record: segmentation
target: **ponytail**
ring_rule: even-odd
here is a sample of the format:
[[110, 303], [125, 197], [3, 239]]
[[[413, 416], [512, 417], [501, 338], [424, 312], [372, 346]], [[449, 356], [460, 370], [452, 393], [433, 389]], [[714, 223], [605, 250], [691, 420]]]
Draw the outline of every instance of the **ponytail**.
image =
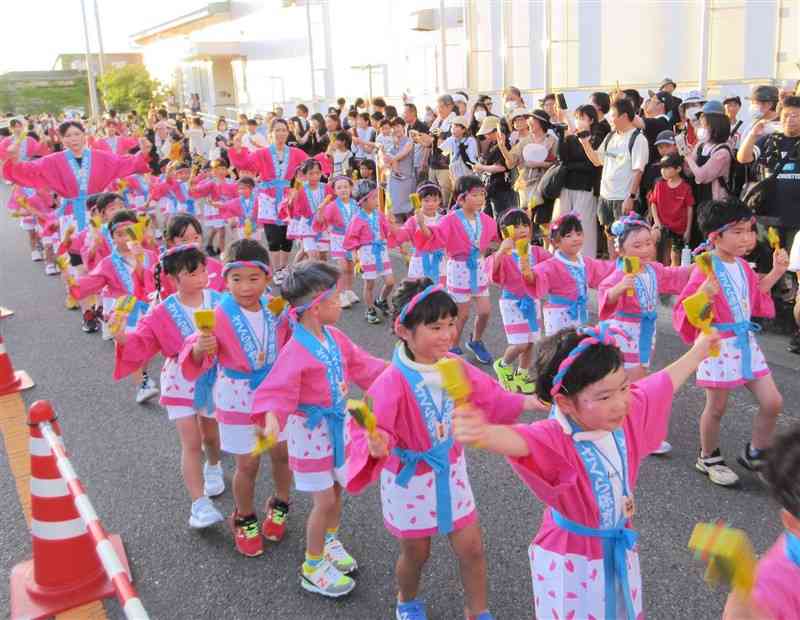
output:
[[157, 301], [161, 301], [161, 279], [162, 265], [160, 260], [156, 266], [154, 271], [154, 275], [156, 290], [156, 297]]

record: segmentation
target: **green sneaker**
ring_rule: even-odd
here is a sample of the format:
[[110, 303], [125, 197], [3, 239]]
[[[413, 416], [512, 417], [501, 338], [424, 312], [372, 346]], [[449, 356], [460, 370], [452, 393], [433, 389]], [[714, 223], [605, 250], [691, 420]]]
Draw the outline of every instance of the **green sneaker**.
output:
[[342, 544], [336, 537], [326, 542], [324, 549], [324, 557], [338, 570], [347, 576], [357, 570], [357, 564], [355, 560], [346, 550]]
[[337, 598], [349, 594], [354, 588], [356, 584], [353, 579], [343, 574], [337, 569], [327, 560], [323, 560], [315, 569], [311, 570], [304, 563], [301, 569], [301, 586], [308, 591], [332, 598]]
[[515, 391], [514, 382], [514, 370], [513, 366], [504, 364], [502, 357], [500, 357], [494, 362], [493, 367], [500, 383], [505, 390], [510, 391]]
[[531, 377], [528, 370], [520, 368], [514, 373], [513, 380], [513, 385], [516, 391], [526, 395], [530, 395], [535, 393], [535, 383]]

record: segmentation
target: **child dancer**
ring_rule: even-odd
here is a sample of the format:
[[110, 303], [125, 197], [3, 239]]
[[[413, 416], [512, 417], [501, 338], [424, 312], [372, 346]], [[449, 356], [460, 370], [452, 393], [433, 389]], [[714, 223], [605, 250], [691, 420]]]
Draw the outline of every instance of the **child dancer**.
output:
[[[358, 493], [380, 477], [384, 525], [400, 541], [400, 555], [396, 567], [398, 590], [396, 617], [400, 620], [422, 620], [426, 619], [424, 603], [418, 598], [422, 570], [429, 556], [432, 535], [446, 534], [458, 559], [464, 591], [467, 617], [487, 620], [486, 566], [474, 497], [471, 489], [462, 445], [453, 439], [451, 430], [454, 403], [444, 390], [434, 363], [447, 357], [457, 330], [458, 307], [448, 293], [427, 279], [402, 281], [394, 296], [392, 305], [400, 311], [395, 320], [395, 332], [400, 340], [390, 365], [373, 384], [368, 393], [374, 400], [378, 431], [366, 438], [363, 433], [355, 434], [349, 472], [348, 491]], [[491, 412], [494, 419], [510, 423], [517, 419], [523, 409], [537, 409], [540, 403], [534, 398], [506, 392], [493, 380], [470, 365], [457, 360], [473, 388], [469, 406]]]
[[167, 166], [165, 180], [153, 183], [151, 187], [151, 193], [152, 199], [157, 201], [165, 199], [169, 202], [166, 215], [170, 217], [179, 213], [188, 213], [196, 216], [196, 203], [190, 192], [190, 182], [191, 170], [189, 165], [183, 161], [177, 161]]
[[[196, 310], [215, 308], [219, 301], [220, 293], [207, 288], [208, 281], [205, 256], [196, 244], [175, 246], [163, 253], [157, 267], [156, 278], [158, 283], [162, 270], [177, 283], [177, 293], [167, 297], [144, 316], [132, 333], [119, 333], [114, 336], [117, 344], [114, 377], [116, 381], [136, 370], [160, 352], [166, 358], [161, 373], [162, 394], [159, 403], [166, 408], [169, 420], [175, 422], [181, 444], [181, 469], [185, 485], [192, 501], [189, 522], [191, 528], [204, 528], [223, 521], [223, 517], [209, 498], [223, 494], [225, 487], [220, 458], [219, 435], [211, 396], [216, 375], [216, 366], [194, 381], [187, 381], [178, 365], [178, 356], [183, 348], [185, 340], [197, 330], [194, 314]], [[201, 461], [205, 449], [206, 463]]]
[[[203, 238], [203, 229], [197, 218], [185, 213], [173, 216], [168, 221], [163, 234], [167, 248], [191, 244], [202, 244]], [[155, 281], [156, 270], [158, 266], [157, 262], [148, 272], [148, 289], [156, 291], [162, 300], [178, 291], [171, 275], [161, 270], [158, 286]], [[206, 257], [205, 265], [208, 278], [207, 288], [220, 292], [225, 291], [225, 279], [223, 275], [223, 267], [220, 261], [214, 258]]]
[[[531, 219], [522, 209], [511, 209], [504, 213], [500, 221], [500, 230], [505, 232], [509, 226], [514, 228], [512, 236], [505, 238], [497, 252], [492, 258], [489, 267], [492, 281], [502, 289], [499, 304], [508, 345], [503, 356], [494, 361], [494, 370], [501, 384], [507, 390], [533, 394], [535, 386], [529, 374], [534, 344], [541, 337], [539, 303], [530, 295], [525, 282], [532, 282], [532, 269], [541, 262], [550, 259], [552, 255], [539, 246], [531, 245]], [[514, 362], [518, 362], [518, 368], [514, 369]], [[525, 251], [520, 256], [520, 248]]]
[[[119, 210], [111, 219], [108, 226], [113, 246], [111, 254], [103, 258], [89, 274], [79, 277], [70, 288], [70, 293], [75, 299], [79, 300], [102, 291], [101, 295], [104, 318], [108, 322], [118, 298], [133, 295], [136, 299], [134, 307], [128, 315], [124, 330], [129, 331], [134, 329], [140, 317], [147, 312], [149, 292], [146, 285], [145, 270], [158, 260], [155, 254], [142, 248], [137, 242], [132, 241], [129, 231], [138, 221], [134, 212], [129, 210]], [[159, 390], [149, 376], [145, 365], [141, 373], [137, 372], [132, 375], [138, 387], [135, 401], [141, 404], [159, 394]]]
[[263, 238], [263, 234], [259, 224], [257, 198], [255, 190], [255, 182], [251, 177], [242, 176], [237, 183], [238, 197], [223, 203], [214, 203], [223, 218], [229, 219], [236, 239], [249, 238], [261, 242]]
[[488, 323], [490, 311], [488, 280], [484, 256], [494, 242], [498, 239], [496, 222], [483, 212], [486, 199], [486, 191], [480, 179], [473, 175], [466, 175], [460, 178], [456, 189], [458, 208], [447, 214], [433, 227], [428, 227], [420, 218], [416, 218], [420, 229], [425, 236], [434, 241], [433, 248], [444, 247], [448, 257], [446, 269], [448, 292], [458, 305], [459, 309], [457, 334], [451, 351], [457, 355], [463, 354], [460, 347], [461, 335], [469, 315], [470, 301], [475, 300], [477, 313], [472, 335], [466, 346], [481, 364], [490, 364], [494, 359], [486, 349], [482, 337]]
[[800, 575], [800, 478], [797, 474], [800, 469], [800, 426], [796, 425], [792, 430], [778, 437], [768, 457], [764, 474], [773, 496], [781, 506], [780, 517], [785, 530], [772, 547], [758, 563], [753, 591], [749, 600], [734, 592], [729, 597], [722, 620], [790, 620], [797, 617], [800, 606], [800, 590], [797, 586]]
[[[385, 316], [389, 316], [389, 305], [387, 299], [394, 286], [394, 279], [389, 251], [390, 233], [389, 224], [384, 214], [378, 210], [378, 190], [376, 189], [360, 200], [359, 206], [347, 229], [343, 243], [344, 251], [356, 251], [362, 272], [364, 301], [367, 306], [365, 318], [369, 324], [380, 324], [382, 320], [378, 313], [379, 309]], [[375, 299], [375, 283], [378, 277], [383, 277], [383, 286], [377, 299]]]
[[370, 355], [333, 326], [341, 315], [336, 289], [339, 273], [335, 267], [317, 261], [304, 261], [293, 267], [281, 287], [283, 295], [292, 306], [291, 315], [295, 320], [292, 337], [280, 353], [271, 373], [255, 394], [255, 409], [276, 414], [285, 430], [289, 451], [289, 461], [297, 490], [311, 493], [313, 506], [307, 522], [305, 561], [301, 568], [301, 586], [306, 590], [330, 597], [344, 596], [355, 587], [355, 582], [349, 575], [357, 569], [356, 562], [337, 539], [341, 516], [341, 493], [346, 477], [349, 444], [348, 415], [345, 408], [348, 386], [352, 382], [365, 391], [386, 367], [386, 362]]
[[785, 250], [775, 250], [772, 270], [759, 280], [748, 263], [741, 258], [747, 250], [751, 238], [752, 212], [738, 200], [703, 202], [698, 211], [698, 222], [702, 233], [712, 248], [713, 277], [706, 277], [700, 269], [695, 269], [673, 308], [673, 324], [680, 336], [688, 343], [699, 331], [688, 320], [681, 301], [701, 289], [712, 303], [713, 326], [722, 333], [720, 356], [704, 359], [697, 372], [697, 385], [706, 389], [706, 404], [700, 419], [701, 453], [696, 462], [696, 469], [708, 475], [712, 483], [730, 487], [738, 482], [738, 475], [726, 465], [720, 451], [719, 438], [722, 418], [726, 412], [729, 393], [739, 386], [745, 385], [757, 399], [759, 410], [753, 422], [752, 437], [736, 460], [747, 469], [755, 472], [762, 467], [783, 402], [764, 357], [752, 332], [759, 329], [750, 319], [754, 316], [774, 316], [774, 306], [770, 293], [771, 288], [788, 269], [788, 257]]
[[237, 198], [239, 191], [238, 184], [234, 181], [228, 181], [229, 171], [222, 160], [217, 159], [210, 163], [210, 174], [207, 178], [197, 181], [190, 186], [190, 193], [197, 198], [206, 198], [206, 203], [204, 208], [205, 224], [209, 230], [209, 234], [206, 247], [207, 253], [214, 255], [218, 255], [225, 250], [225, 219], [220, 214], [214, 203]]
[[294, 227], [296, 237], [302, 240], [302, 251], [313, 260], [326, 260], [329, 247], [328, 231], [315, 232], [312, 227], [313, 220], [323, 206], [328, 194], [327, 185], [321, 183], [322, 171], [321, 163], [315, 159], [307, 159], [301, 169], [306, 178], [300, 190], [290, 189], [287, 193], [281, 208], [296, 223]]
[[506, 456], [518, 476], [548, 508], [529, 549], [536, 618], [596, 618], [632, 620], [643, 617], [640, 568], [635, 543], [638, 535], [629, 526], [635, 510], [633, 494], [641, 461], [660, 444], [666, 433], [674, 395], [720, 338], [701, 334], [689, 352], [660, 372], [631, 385], [624, 371], [623, 357], [608, 326], [565, 329], [541, 342], [536, 371], [536, 392], [540, 399], [553, 402], [550, 419], [512, 427], [487, 424], [477, 410], [459, 410], [454, 420], [455, 440], [481, 447]]
[[224, 274], [229, 293], [223, 297], [215, 311], [215, 325], [210, 333], [199, 332], [188, 338], [178, 360], [184, 375], [190, 381], [196, 380], [218, 362], [219, 370], [213, 394], [222, 450], [234, 455], [236, 466], [233, 482], [234, 511], [230, 518], [237, 550], [245, 556], [254, 557], [263, 554], [262, 534], [269, 540], [280, 540], [285, 533], [291, 478], [285, 440], [278, 443], [270, 452], [275, 495], [268, 500], [267, 514], [260, 531], [254, 504], [255, 485], [261, 457], [254, 454], [257, 427], [263, 427], [268, 436], [278, 434], [279, 426], [276, 418], [254, 407], [253, 396], [270, 371], [281, 348], [288, 338], [288, 322], [284, 313], [276, 317], [267, 307], [268, 299], [264, 294], [270, 279], [267, 250], [255, 240], [243, 239], [233, 243], [228, 250]]
[[409, 217], [400, 229], [394, 228], [393, 234], [397, 243], [401, 244], [407, 241], [411, 243], [413, 250], [409, 263], [407, 277], [411, 279], [426, 277], [443, 286], [447, 283], [444, 265], [445, 253], [441, 247], [433, 249], [435, 243], [421, 232], [418, 220], [422, 219], [427, 228], [438, 224], [442, 217], [440, 213], [442, 202], [442, 194], [438, 185], [428, 182], [418, 185], [417, 192], [420, 198], [421, 206], [415, 217]]
[[581, 222], [577, 215], [569, 213], [558, 218], [550, 224], [550, 238], [556, 250], [552, 259], [536, 265], [533, 270], [534, 278], [532, 290], [535, 297], [544, 298], [543, 313], [544, 330], [546, 335], [551, 335], [566, 327], [580, 326], [588, 321], [587, 305], [589, 288], [596, 288], [600, 283], [615, 267], [615, 262], [584, 257], [580, 254], [583, 244], [583, 230]]
[[358, 296], [352, 291], [354, 265], [352, 252], [345, 250], [343, 246], [346, 231], [354, 216], [358, 206], [351, 198], [353, 183], [349, 177], [341, 176], [332, 179], [333, 190], [336, 197], [333, 201], [329, 202], [318, 211], [312, 225], [313, 229], [318, 232], [327, 231], [330, 239], [330, 249], [331, 257], [336, 261], [341, 274], [339, 284], [340, 300], [343, 308], [348, 308], [359, 301]]

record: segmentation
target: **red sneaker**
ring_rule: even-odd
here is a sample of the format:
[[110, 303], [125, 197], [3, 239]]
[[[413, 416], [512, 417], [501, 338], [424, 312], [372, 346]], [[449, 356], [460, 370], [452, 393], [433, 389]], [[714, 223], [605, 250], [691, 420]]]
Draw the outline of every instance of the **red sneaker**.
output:
[[260, 556], [263, 552], [263, 542], [259, 534], [257, 517], [256, 519], [255, 515], [245, 519], [241, 519], [236, 511], [230, 516], [230, 524], [233, 531], [235, 544], [238, 551], [242, 554], [248, 557], [255, 557]]
[[286, 529], [286, 521], [288, 516], [289, 508], [288, 504], [272, 496], [267, 503], [267, 513], [262, 525], [262, 533], [265, 538], [271, 541], [279, 541], [284, 537]]

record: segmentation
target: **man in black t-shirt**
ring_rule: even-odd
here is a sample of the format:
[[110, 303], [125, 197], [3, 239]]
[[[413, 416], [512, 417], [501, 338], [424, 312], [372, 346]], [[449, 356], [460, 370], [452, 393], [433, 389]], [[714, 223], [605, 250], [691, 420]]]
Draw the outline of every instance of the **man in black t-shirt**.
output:
[[670, 94], [663, 91], [655, 93], [650, 91], [650, 96], [643, 104], [644, 118], [637, 117], [634, 122], [634, 125], [642, 129], [648, 141], [650, 152], [650, 157], [649, 161], [655, 162], [660, 159], [655, 143], [658, 136], [662, 131], [672, 130], [672, 124], [666, 112], [672, 104], [672, 98]]

